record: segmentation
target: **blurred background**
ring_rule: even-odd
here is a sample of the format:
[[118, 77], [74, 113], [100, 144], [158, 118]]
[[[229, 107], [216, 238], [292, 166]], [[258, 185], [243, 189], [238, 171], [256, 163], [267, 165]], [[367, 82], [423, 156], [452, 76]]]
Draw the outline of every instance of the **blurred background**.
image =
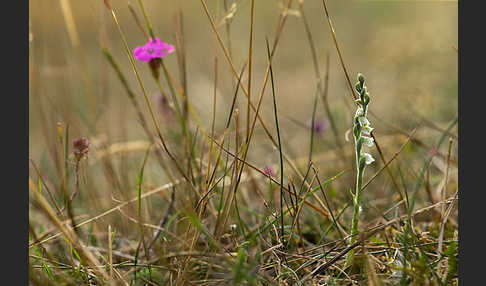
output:
[[[329, 1], [328, 6], [345, 63], [354, 84], [358, 71], [365, 75], [372, 100], [370, 108], [379, 118], [370, 117], [377, 138], [383, 146], [385, 157], [390, 158], [407, 137], [397, 136], [399, 130], [408, 133], [418, 126], [417, 136], [425, 146], [412, 145], [407, 165], [421, 164], [444, 130], [457, 115], [458, 93], [458, 60], [457, 1]], [[30, 1], [29, 20], [30, 33], [29, 46], [29, 155], [52, 180], [56, 182], [55, 159], [59, 155], [58, 124], [69, 125], [70, 138], [85, 136], [94, 144], [101, 142], [110, 144], [147, 140], [123, 87], [101, 52], [104, 47], [111, 52], [138, 98], [144, 113], [146, 109], [139, 87], [124, 50], [119, 34], [103, 1], [80, 1], [44, 0]], [[175, 45], [176, 15], [182, 10], [187, 72], [187, 95], [205, 128], [210, 130], [214, 73], [214, 56], [218, 57], [218, 72], [216, 132], [222, 134], [236, 85], [231, 70], [218, 45], [200, 1], [165, 1], [145, 0], [145, 4], [155, 33], [161, 40]], [[284, 149], [291, 157], [305, 165], [309, 150], [309, 129], [306, 125], [311, 118], [316, 85], [313, 63], [298, 1], [294, 1], [273, 60], [277, 100]], [[344, 140], [355, 111], [320, 0], [304, 0], [303, 7], [314, 41], [322, 77], [326, 74], [326, 56], [330, 59], [328, 97], [331, 112], [335, 119], [341, 142], [347, 150], [352, 150], [353, 144]], [[279, 15], [284, 11], [282, 1], [260, 0], [255, 3], [252, 98], [256, 105], [267, 63], [265, 36], [273, 44]], [[249, 18], [249, 0], [229, 1], [228, 8], [235, 4], [231, 21], [231, 50], [235, 67], [239, 71], [248, 58]], [[315, 117], [324, 122], [324, 131], [315, 141], [316, 160], [327, 178], [340, 170], [352, 168], [352, 159], [348, 166], [337, 166], [336, 157], [327, 152], [335, 149], [334, 139], [320, 98]], [[131, 50], [147, 42], [130, 12], [127, 1], [113, 0], [111, 4], [116, 13]], [[278, 155], [258, 123], [248, 160], [259, 167], [279, 163]], [[134, 186], [145, 148], [138, 148], [134, 152], [112, 157], [122, 162], [116, 167], [127, 172], [129, 185]], [[223, 1], [209, 0], [208, 5], [223, 40], [227, 46]], [[157, 88], [146, 63], [136, 62], [153, 105], [157, 106]], [[270, 85], [266, 86], [261, 115], [273, 131], [274, 118]], [[108, 182], [96, 179], [101, 168], [91, 155], [92, 167], [83, 169], [84, 174], [100, 191]], [[155, 162], [150, 161], [145, 184], [155, 186], [168, 182], [157, 170]], [[177, 124], [164, 117], [157, 108], [163, 132], [169, 135], [179, 132]], [[178, 83], [180, 79], [176, 54], [164, 58], [168, 68]], [[246, 100], [240, 90], [239, 100], [241, 120], [245, 118]], [[352, 188], [353, 173], [349, 176], [344, 188]], [[137, 1], [132, 6], [143, 21]], [[447, 144], [443, 144], [440, 152], [447, 155]], [[247, 72], [242, 79], [246, 87]], [[375, 149], [372, 154], [379, 160]], [[170, 143], [172, 148], [177, 149], [177, 145]], [[382, 165], [376, 163], [375, 171]]]

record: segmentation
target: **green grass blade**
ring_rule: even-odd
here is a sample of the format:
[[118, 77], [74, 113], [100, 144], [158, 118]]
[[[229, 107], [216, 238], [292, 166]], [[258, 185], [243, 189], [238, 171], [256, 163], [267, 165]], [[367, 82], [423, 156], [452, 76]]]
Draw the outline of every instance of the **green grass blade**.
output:
[[283, 162], [282, 147], [281, 142], [279, 125], [278, 121], [277, 108], [275, 94], [274, 80], [273, 71], [271, 60], [271, 56], [268, 41], [266, 38], [266, 45], [269, 63], [272, 91], [274, 112], [276, 127], [278, 142], [279, 153], [280, 159], [280, 206], [281, 228], [281, 233], [282, 245], [285, 245], [284, 232], [284, 226], [283, 205], [283, 167]]

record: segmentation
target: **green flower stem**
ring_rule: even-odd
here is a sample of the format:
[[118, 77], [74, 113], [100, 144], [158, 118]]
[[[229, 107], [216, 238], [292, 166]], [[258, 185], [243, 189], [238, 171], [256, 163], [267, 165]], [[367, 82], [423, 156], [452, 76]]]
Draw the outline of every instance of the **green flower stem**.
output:
[[138, 0], [138, 2], [141, 8], [142, 12], [143, 15], [146, 22], [147, 27], [151, 38], [155, 39], [155, 38], [151, 24], [148, 17], [142, 0]]
[[[372, 129], [366, 117], [367, 113], [367, 107], [370, 99], [364, 83], [365, 81], [363, 76], [359, 73], [358, 78], [358, 82], [355, 86], [356, 91], [359, 93], [359, 98], [357, 102], [359, 106], [354, 119], [353, 134], [355, 141], [355, 151], [357, 175], [355, 192], [353, 195], [353, 201], [354, 211], [351, 226], [351, 236], [349, 242], [349, 246], [355, 243], [357, 239], [359, 218], [361, 210], [361, 195], [363, 180], [363, 176], [366, 165], [371, 163], [375, 160], [368, 154], [363, 152], [363, 145], [371, 146], [372, 138], [365, 136], [361, 136], [364, 134], [369, 136]], [[348, 253], [346, 261], [346, 267], [352, 266], [355, 252], [355, 249], [351, 249]]]
[[178, 101], [176, 93], [169, 76], [167, 68], [165, 65], [163, 58], [161, 61], [161, 65], [164, 72], [164, 75], [168, 84], [169, 89], [171, 93], [172, 98], [174, 102], [175, 107], [178, 113], [178, 114], [182, 114], [181, 111]]
[[[351, 236], [350, 240], [349, 245], [352, 245], [357, 240], [358, 230], [358, 226], [361, 204], [361, 194], [362, 184], [363, 178], [364, 168], [359, 168], [359, 161], [358, 159], [360, 155], [356, 151], [356, 156], [357, 160], [356, 161], [357, 169], [356, 192], [353, 198], [353, 202], [354, 210], [351, 227]], [[346, 264], [346, 266], [350, 266], [352, 264], [354, 257], [355, 249], [351, 249], [348, 253]], [[356, 142], [358, 140], [355, 140], [355, 144]]]
[[[185, 120], [183, 120], [182, 114], [180, 109], [174, 88], [170, 80], [167, 69], [162, 58], [161, 61], [161, 65], [170, 90], [178, 120], [180, 124], [184, 135], [188, 143], [186, 147], [188, 151], [191, 144], [191, 139], [187, 130]], [[143, 16], [146, 23], [149, 34], [152, 39], [155, 39], [155, 35], [153, 31], [152, 27], [142, 0], [138, 0], [138, 2], [142, 11]], [[162, 95], [163, 95], [169, 104], [169, 102], [167, 96], [163, 90], [159, 77], [154, 75], [156, 81]], [[173, 108], [170, 104], [171, 108]]]
[[[174, 104], [172, 104], [164, 90], [162, 86], [162, 84], [159, 77], [154, 77], [154, 78], [158, 87], [160, 92], [168, 104], [172, 111], [173, 110], [176, 114], [176, 116], [178, 121], [181, 126], [183, 134], [188, 141], [187, 142], [191, 143], [190, 138], [189, 133], [188, 133], [185, 120], [183, 118], [180, 108], [178, 104], [177, 98], [171, 85], [169, 80], [167, 80], [169, 83], [169, 87], [171, 92], [171, 96], [173, 100]], [[165, 74], [167, 78], [167, 72], [164, 65], [162, 63], [162, 66], [164, 70], [164, 74]]]
[[166, 93], [163, 89], [162, 85], [159, 78], [155, 78], [155, 80], [161, 94], [169, 106], [171, 110], [175, 112], [177, 115], [177, 112], [174, 106], [171, 104], [169, 103], [171, 102], [168, 97]]

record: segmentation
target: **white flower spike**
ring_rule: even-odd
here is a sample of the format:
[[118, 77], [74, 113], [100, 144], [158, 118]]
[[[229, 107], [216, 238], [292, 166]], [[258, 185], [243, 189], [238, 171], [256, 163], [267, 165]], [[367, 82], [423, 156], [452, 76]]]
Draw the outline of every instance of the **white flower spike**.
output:
[[[356, 155], [357, 177], [355, 193], [353, 195], [354, 213], [351, 228], [351, 237], [349, 242], [351, 246], [354, 242], [355, 243], [358, 232], [358, 228], [359, 216], [362, 209], [361, 204], [361, 194], [363, 182], [363, 176], [366, 165], [372, 164], [375, 160], [370, 154], [363, 151], [363, 146], [372, 147], [374, 143], [374, 139], [370, 136], [373, 129], [367, 117], [367, 110], [370, 99], [365, 83], [365, 79], [363, 75], [359, 74], [358, 77], [358, 81], [355, 85], [355, 90], [359, 95], [359, 99], [356, 100], [358, 107], [356, 111], [354, 120], [353, 133], [355, 141]], [[347, 266], [351, 265], [354, 257], [354, 250], [351, 250], [348, 254], [346, 264]]]

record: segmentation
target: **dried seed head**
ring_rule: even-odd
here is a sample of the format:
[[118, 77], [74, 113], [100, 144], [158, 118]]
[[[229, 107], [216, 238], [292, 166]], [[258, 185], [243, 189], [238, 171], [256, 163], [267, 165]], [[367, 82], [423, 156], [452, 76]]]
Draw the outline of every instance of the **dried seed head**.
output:
[[77, 138], [72, 141], [73, 148], [73, 152], [77, 159], [79, 160], [87, 154], [89, 150], [90, 144], [88, 139], [84, 137], [79, 137], [81, 138]]

